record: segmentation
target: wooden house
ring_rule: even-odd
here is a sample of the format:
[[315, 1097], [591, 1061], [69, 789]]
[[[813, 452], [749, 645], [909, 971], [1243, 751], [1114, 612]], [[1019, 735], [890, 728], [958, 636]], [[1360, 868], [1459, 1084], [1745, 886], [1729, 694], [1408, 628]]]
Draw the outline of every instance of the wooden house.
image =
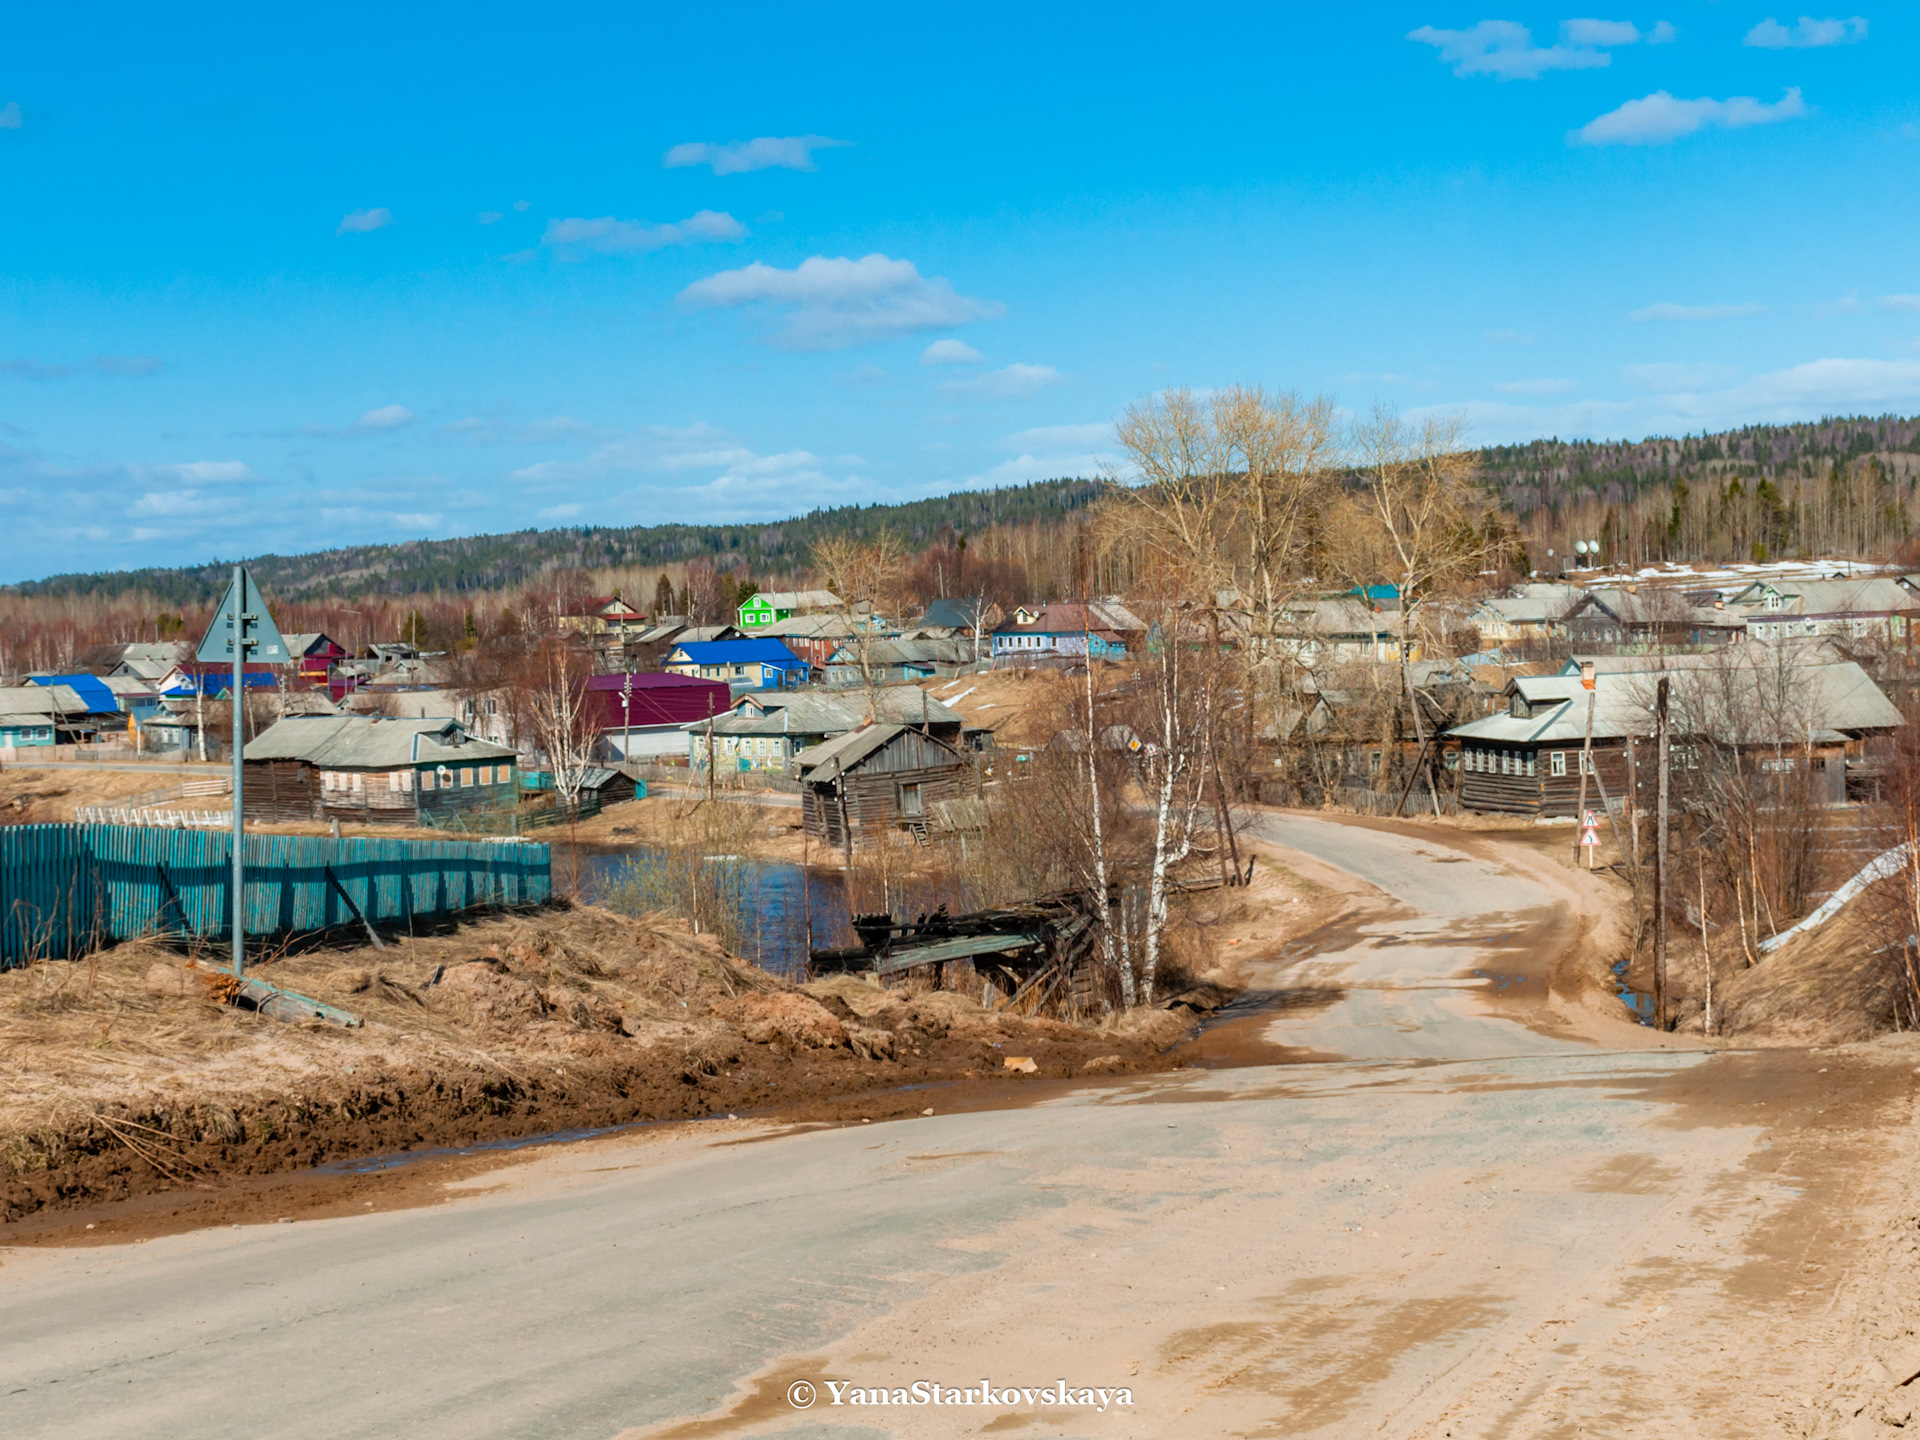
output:
[[924, 832], [935, 803], [969, 793], [972, 777], [971, 763], [956, 747], [910, 727], [894, 724], [869, 725], [801, 752], [793, 761], [801, 782], [804, 822], [812, 838], [836, 847], [898, 827]]
[[509, 748], [474, 739], [452, 718], [400, 719], [354, 715], [292, 715], [278, 721], [245, 746], [245, 802], [248, 813], [264, 820], [336, 819], [355, 823], [453, 827], [467, 814], [512, 812], [518, 804], [517, 755]]
[[1663, 674], [1670, 685], [1669, 713], [1676, 771], [1695, 767], [1697, 746], [1738, 753], [1783, 785], [1806, 768], [1811, 803], [1836, 806], [1848, 800], [1848, 768], [1864, 764], [1867, 739], [1890, 733], [1902, 723], [1900, 712], [1855, 662], [1794, 665], [1785, 685], [1765, 646], [1742, 646], [1704, 663], [1678, 664], [1666, 669], [1595, 670], [1591, 692], [1578, 675], [1516, 676], [1507, 685], [1503, 712], [1451, 728], [1447, 736], [1459, 744], [1459, 796], [1463, 809], [1545, 816], [1576, 816], [1591, 694], [1592, 770], [1588, 771], [1587, 806], [1645, 804], [1650, 793], [1654, 694]]

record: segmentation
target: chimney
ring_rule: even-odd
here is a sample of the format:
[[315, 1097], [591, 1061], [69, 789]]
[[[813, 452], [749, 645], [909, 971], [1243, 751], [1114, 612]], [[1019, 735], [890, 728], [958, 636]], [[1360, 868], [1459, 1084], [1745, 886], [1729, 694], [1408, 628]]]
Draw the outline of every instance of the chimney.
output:
[[1595, 662], [1591, 660], [1581, 660], [1580, 665], [1581, 681], [1583, 688], [1590, 691], [1596, 689], [1596, 669]]

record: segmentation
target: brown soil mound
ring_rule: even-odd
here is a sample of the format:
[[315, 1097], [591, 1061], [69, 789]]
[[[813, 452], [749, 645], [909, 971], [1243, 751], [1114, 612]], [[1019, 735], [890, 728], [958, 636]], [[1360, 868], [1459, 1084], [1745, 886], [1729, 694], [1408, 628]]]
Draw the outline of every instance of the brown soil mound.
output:
[[224, 1176], [273, 1174], [336, 1160], [584, 1128], [749, 1111], [800, 1119], [839, 1115], [846, 1097], [859, 1097], [857, 1118], [916, 1112], [928, 1101], [899, 1087], [966, 1078], [1017, 1084], [1004, 1070], [1005, 1053], [1033, 1058], [1039, 1076], [1164, 1068], [1158, 1035], [1089, 1032], [1050, 1021], [991, 1015], [958, 994], [907, 996], [841, 978], [801, 990], [723, 953], [714, 941], [662, 916], [630, 919], [591, 907], [484, 919], [445, 934], [278, 957], [252, 971], [275, 985], [360, 1014], [362, 1028], [277, 1022], [228, 1005], [170, 949], [150, 941], [125, 944], [77, 963], [42, 964], [0, 975], [0, 1075], [10, 1099], [0, 1123], [0, 1218], [11, 1221], [44, 1209], [203, 1187]]

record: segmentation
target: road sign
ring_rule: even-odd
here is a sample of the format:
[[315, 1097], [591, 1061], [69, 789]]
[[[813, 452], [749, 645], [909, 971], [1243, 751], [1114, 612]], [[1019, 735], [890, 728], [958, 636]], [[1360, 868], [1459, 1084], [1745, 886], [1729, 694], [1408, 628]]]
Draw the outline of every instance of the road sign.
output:
[[[237, 658], [254, 663], [283, 664], [289, 660], [288, 648], [249, 573], [237, 568], [237, 580], [231, 582], [196, 652], [196, 659], [201, 662], [231, 663]], [[240, 628], [245, 650], [245, 657], [235, 657], [236, 623]], [[236, 604], [236, 590], [241, 592]]]
[[1579, 844], [1584, 847], [1597, 847], [1599, 843], [1597, 828], [1587, 827], [1583, 829]]
[[1590, 810], [1585, 810], [1582, 822], [1583, 828], [1589, 830], [1597, 829], [1598, 822], [1596, 812]]
[[[231, 972], [237, 977], [243, 975], [245, 950], [244, 772], [245, 664], [249, 661], [281, 665], [289, 659], [288, 648], [248, 572], [236, 564], [230, 585], [195, 654], [198, 662], [231, 664], [232, 739], [231, 882]], [[205, 693], [205, 677], [200, 677], [199, 692]]]

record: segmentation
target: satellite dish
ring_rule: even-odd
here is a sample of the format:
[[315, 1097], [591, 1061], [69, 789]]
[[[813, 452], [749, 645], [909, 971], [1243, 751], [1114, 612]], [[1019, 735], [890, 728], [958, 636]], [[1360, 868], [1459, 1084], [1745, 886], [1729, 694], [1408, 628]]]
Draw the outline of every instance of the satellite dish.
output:
[[1577, 554], [1585, 555], [1587, 548], [1586, 541], [1576, 540], [1574, 548]]

